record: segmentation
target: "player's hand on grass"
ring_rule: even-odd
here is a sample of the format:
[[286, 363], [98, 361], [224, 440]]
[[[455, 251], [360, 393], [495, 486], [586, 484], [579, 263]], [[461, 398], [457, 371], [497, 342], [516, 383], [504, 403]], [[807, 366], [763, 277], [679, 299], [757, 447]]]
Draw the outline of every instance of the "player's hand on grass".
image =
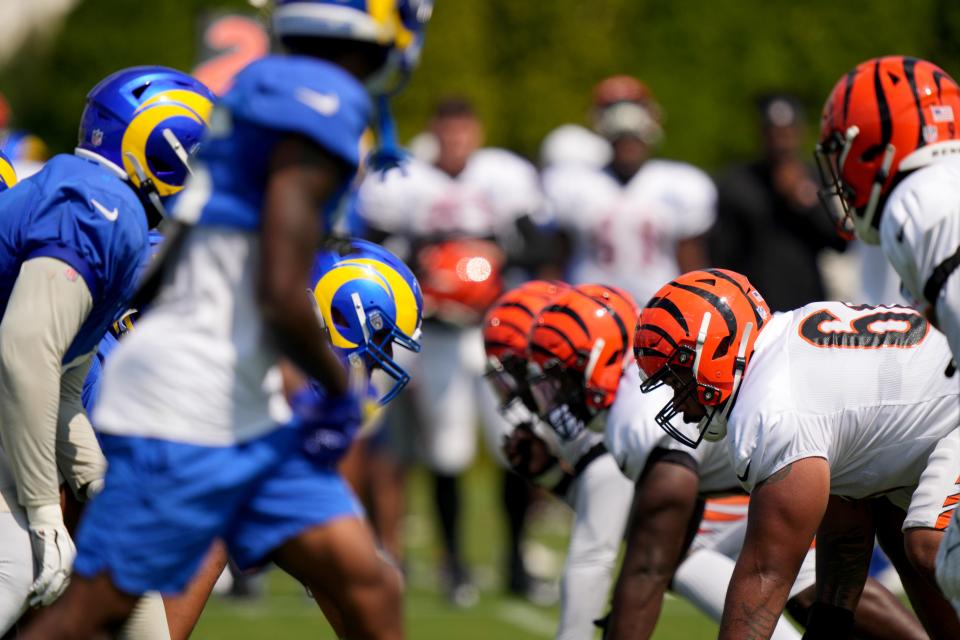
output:
[[76, 548], [65, 526], [61, 509], [58, 504], [27, 508], [27, 513], [36, 577], [29, 596], [29, 604], [34, 607], [49, 605], [61, 595], [67, 586], [76, 554]]
[[504, 436], [502, 447], [505, 456], [514, 471], [521, 476], [530, 479], [535, 478], [551, 467], [555, 463], [555, 459], [550, 453], [544, 441], [534, 433], [529, 423], [522, 423], [515, 428], [511, 434]]

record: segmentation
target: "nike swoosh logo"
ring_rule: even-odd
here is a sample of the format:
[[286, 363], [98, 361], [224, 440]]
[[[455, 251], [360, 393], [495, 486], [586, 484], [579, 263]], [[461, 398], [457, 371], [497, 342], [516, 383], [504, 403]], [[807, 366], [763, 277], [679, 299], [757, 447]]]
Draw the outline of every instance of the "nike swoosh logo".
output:
[[296, 99], [310, 108], [325, 116], [331, 116], [337, 113], [340, 107], [340, 101], [339, 96], [335, 93], [321, 93], [305, 87], [299, 87], [295, 95]]
[[743, 475], [737, 475], [738, 479], [741, 483], [746, 482], [749, 475], [750, 469], [752, 464], [752, 460], [748, 462], [748, 463]]
[[118, 219], [119, 211], [116, 207], [110, 211], [103, 205], [95, 199], [91, 199], [90, 201], [93, 206], [110, 222], [114, 222]]

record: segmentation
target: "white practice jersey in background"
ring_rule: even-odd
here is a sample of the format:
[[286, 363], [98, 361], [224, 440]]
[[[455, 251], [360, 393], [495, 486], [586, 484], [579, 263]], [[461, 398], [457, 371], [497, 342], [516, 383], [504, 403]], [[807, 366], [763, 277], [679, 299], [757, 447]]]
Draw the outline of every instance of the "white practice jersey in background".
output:
[[935, 445], [960, 425], [960, 380], [946, 376], [950, 355], [945, 338], [911, 308], [851, 306], [836, 302], [819, 302], [773, 317], [760, 333], [738, 398], [729, 418], [727, 442], [735, 471], [747, 490], [794, 461], [806, 457], [823, 457], [831, 464], [831, 494], [859, 499], [917, 485]]
[[368, 175], [361, 185], [358, 196], [358, 211], [367, 224], [386, 233], [411, 237], [462, 235], [474, 237], [501, 236], [512, 233], [514, 221], [525, 213], [538, 223], [546, 222], [545, 211], [536, 170], [528, 161], [506, 150], [489, 148], [480, 150], [471, 155], [464, 170], [457, 177], [452, 177], [433, 166], [413, 159], [399, 171]]
[[593, 282], [619, 287], [632, 294], [641, 305], [661, 286], [679, 274], [675, 252], [679, 241], [704, 234], [715, 223], [716, 189], [708, 176], [697, 168], [683, 163], [655, 159], [647, 161], [636, 175], [624, 186], [606, 170], [570, 163], [550, 168], [543, 175], [544, 190], [558, 223], [570, 230], [574, 243], [571, 279], [574, 284]]
[[608, 413], [604, 437], [606, 448], [613, 456], [624, 475], [634, 482], [638, 480], [646, 465], [650, 453], [657, 448], [680, 450], [690, 455], [697, 461], [700, 478], [700, 494], [705, 495], [719, 494], [739, 490], [739, 485], [724, 447], [717, 443], [702, 442], [698, 449], [691, 449], [681, 444], [665, 433], [655, 421], [655, 416], [672, 397], [672, 390], [665, 385], [647, 394], [641, 392], [639, 370], [636, 364], [631, 362], [621, 378], [616, 398]]

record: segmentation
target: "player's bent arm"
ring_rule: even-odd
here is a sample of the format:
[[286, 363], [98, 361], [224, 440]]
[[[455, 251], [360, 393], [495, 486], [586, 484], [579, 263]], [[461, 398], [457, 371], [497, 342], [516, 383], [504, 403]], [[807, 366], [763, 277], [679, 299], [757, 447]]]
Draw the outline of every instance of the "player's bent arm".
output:
[[758, 485], [751, 494], [746, 537], [727, 592], [719, 636], [721, 640], [744, 640], [765, 639], [770, 637], [785, 606], [790, 590], [826, 509], [830, 486], [829, 466], [824, 458], [803, 458], [781, 469]]
[[561, 581], [561, 612], [557, 640], [575, 640], [593, 636], [593, 621], [601, 616], [606, 603], [633, 493], [631, 482], [623, 476], [611, 455], [602, 455], [588, 464], [577, 477], [571, 489], [575, 514], [572, 527], [567, 559]]
[[344, 169], [335, 159], [313, 144], [299, 137], [289, 136], [275, 145], [270, 158], [261, 227], [261, 257], [258, 287], [258, 296], [264, 320], [282, 352], [308, 375], [336, 394], [347, 393], [347, 372], [334, 354], [320, 325], [313, 305], [307, 293], [311, 267], [322, 236], [319, 218], [323, 203], [335, 193], [344, 176]]
[[654, 458], [658, 448], [653, 454], [636, 485], [631, 513], [626, 535], [626, 551], [613, 596], [613, 608], [608, 630], [608, 638], [647, 638], [652, 634], [661, 608], [663, 596], [684, 551], [688, 525], [695, 511], [699, 482], [695, 463], [689, 455], [681, 452], [670, 452], [687, 457], [689, 463], [683, 464], [669, 457]]
[[67, 370], [62, 376], [61, 381], [59, 413], [57, 427], [57, 464], [61, 474], [77, 498], [82, 501], [91, 498], [101, 490], [106, 469], [106, 461], [103, 455], [91, 424], [83, 407], [82, 396], [83, 385], [94, 356], [91, 351], [81, 362]]
[[43, 257], [29, 260], [23, 264], [8, 302], [0, 328], [0, 436], [17, 482], [18, 500], [28, 510], [60, 503], [56, 456], [56, 434], [60, 400], [62, 359], [92, 307], [92, 298], [86, 285], [67, 264], [55, 259]]

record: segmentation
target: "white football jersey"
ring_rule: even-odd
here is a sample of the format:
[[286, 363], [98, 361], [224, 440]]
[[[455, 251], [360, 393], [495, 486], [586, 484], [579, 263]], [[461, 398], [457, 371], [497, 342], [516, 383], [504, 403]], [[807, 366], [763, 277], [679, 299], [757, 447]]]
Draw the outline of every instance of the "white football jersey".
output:
[[472, 155], [463, 171], [454, 178], [432, 165], [413, 159], [400, 170], [367, 175], [358, 192], [358, 209], [362, 218], [371, 226], [388, 233], [415, 237], [441, 235], [496, 236], [512, 233], [514, 220], [527, 213], [538, 223], [546, 222], [544, 205], [536, 169], [526, 160], [506, 150], [489, 148], [479, 150]]
[[836, 302], [818, 302], [773, 317], [759, 335], [737, 400], [729, 417], [727, 441], [734, 470], [747, 491], [797, 459], [809, 457], [825, 457], [831, 468], [831, 494], [854, 498], [885, 494], [916, 486], [936, 445], [960, 425], [960, 377], [947, 369], [951, 357], [944, 337], [913, 309], [899, 306], [880, 307], [852, 306]]
[[[884, 208], [880, 224], [881, 245], [885, 254], [901, 278], [904, 293], [914, 306], [922, 310], [930, 305], [924, 294], [924, 288], [937, 266], [960, 250], [960, 158], [951, 158], [940, 161], [916, 171], [904, 179], [891, 193]], [[960, 314], [960, 300], [944, 300], [949, 294], [945, 286], [940, 298], [936, 301], [941, 328], [945, 331], [955, 354], [960, 352], [960, 318], [943, 318], [944, 313]], [[952, 279], [956, 288], [956, 272]]]
[[660, 428], [655, 419], [656, 414], [672, 397], [672, 390], [665, 386], [645, 394], [640, 391], [641, 381], [637, 364], [631, 361], [621, 378], [616, 398], [607, 416], [604, 438], [607, 449], [613, 456], [624, 475], [636, 483], [646, 465], [649, 455], [655, 448], [674, 449], [690, 454], [697, 462], [700, 479], [700, 494], [705, 495], [722, 494], [738, 490], [739, 486], [725, 449], [718, 443], [703, 442], [697, 449], [691, 449], [677, 442]]
[[544, 191], [558, 222], [570, 230], [575, 239], [571, 278], [573, 283], [597, 282], [617, 286], [631, 293], [639, 303], [643, 303], [666, 282], [680, 274], [675, 252], [679, 241], [701, 235], [711, 228], [715, 219], [716, 189], [709, 177], [697, 168], [683, 163], [656, 159], [648, 161], [625, 186], [604, 169], [569, 163], [550, 168], [543, 174]]

